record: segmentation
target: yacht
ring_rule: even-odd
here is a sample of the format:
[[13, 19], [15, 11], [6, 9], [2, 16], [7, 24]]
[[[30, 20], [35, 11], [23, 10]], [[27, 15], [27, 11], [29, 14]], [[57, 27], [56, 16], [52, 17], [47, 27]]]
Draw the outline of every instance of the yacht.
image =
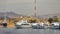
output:
[[15, 25], [17, 29], [21, 28], [21, 24], [19, 20], [18, 22], [15, 23]]
[[31, 26], [31, 24], [26, 21], [28, 20], [22, 20], [16, 23], [16, 28], [30, 28]]
[[39, 24], [39, 28], [42, 29], [47, 28], [48, 24], [46, 24], [42, 22], [40, 23]]
[[52, 24], [51, 22], [50, 28], [53, 29], [60, 29], [60, 22], [53, 22]]
[[39, 29], [39, 24], [37, 23], [31, 23], [33, 29]]

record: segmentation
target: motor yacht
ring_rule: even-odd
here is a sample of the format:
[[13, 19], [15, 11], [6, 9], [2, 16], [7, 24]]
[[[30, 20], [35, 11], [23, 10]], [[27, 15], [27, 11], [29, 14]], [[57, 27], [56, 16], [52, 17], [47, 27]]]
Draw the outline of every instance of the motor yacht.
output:
[[39, 24], [39, 28], [42, 29], [47, 28], [48, 24], [42, 22], [40, 23]]
[[31, 24], [26, 21], [28, 20], [22, 20], [16, 23], [16, 28], [30, 28], [31, 26]]
[[60, 22], [53, 22], [52, 24], [51, 22], [50, 28], [53, 29], [60, 29]]
[[39, 24], [37, 23], [31, 23], [33, 29], [38, 29], [39, 28]]

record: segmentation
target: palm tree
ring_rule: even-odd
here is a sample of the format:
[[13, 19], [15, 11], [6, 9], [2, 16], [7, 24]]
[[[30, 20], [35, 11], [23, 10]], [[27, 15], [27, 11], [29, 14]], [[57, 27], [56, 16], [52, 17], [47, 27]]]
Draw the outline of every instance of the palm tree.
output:
[[54, 22], [58, 22], [58, 17], [56, 16], [54, 16], [53, 19]]
[[51, 19], [50, 17], [48, 20], [49, 23], [52, 23], [53, 21], [52, 17]]

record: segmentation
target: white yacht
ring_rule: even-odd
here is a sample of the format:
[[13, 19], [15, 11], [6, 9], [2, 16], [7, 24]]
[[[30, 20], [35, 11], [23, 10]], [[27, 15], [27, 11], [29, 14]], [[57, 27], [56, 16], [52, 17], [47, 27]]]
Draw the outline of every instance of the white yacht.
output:
[[16, 28], [30, 28], [31, 26], [31, 24], [26, 21], [28, 20], [22, 20], [16, 23]]
[[31, 23], [33, 29], [38, 29], [39, 28], [39, 24], [37, 23]]
[[40, 23], [39, 24], [40, 29], [47, 28], [48, 24], [46, 24], [42, 22]]
[[52, 24], [51, 22], [50, 28], [55, 29], [60, 29], [60, 22], [53, 22]]

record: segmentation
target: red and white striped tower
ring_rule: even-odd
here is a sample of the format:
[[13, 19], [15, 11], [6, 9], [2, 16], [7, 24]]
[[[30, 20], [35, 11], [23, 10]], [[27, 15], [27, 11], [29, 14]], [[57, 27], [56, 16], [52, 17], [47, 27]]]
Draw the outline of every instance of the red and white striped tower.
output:
[[36, 0], [34, 0], [34, 16], [36, 17], [37, 16], [36, 11], [37, 13], [37, 4]]

